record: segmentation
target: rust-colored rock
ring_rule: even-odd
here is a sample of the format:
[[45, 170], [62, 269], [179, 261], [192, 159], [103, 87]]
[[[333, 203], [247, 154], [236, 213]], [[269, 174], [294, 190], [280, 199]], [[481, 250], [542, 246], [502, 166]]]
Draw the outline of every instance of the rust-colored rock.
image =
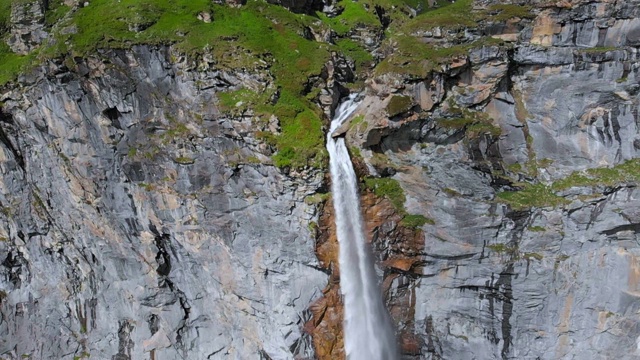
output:
[[[419, 357], [423, 342], [414, 333], [415, 296], [413, 287], [416, 277], [411, 275], [413, 271], [418, 271], [423, 261], [421, 257], [424, 241], [421, 231], [401, 226], [402, 215], [398, 213], [388, 199], [376, 197], [373, 193], [364, 190], [361, 199], [367, 238], [371, 245], [378, 266], [382, 267], [386, 275], [382, 282], [382, 292], [400, 340], [400, 348], [403, 354]], [[339, 248], [335, 228], [333, 204], [330, 199], [322, 206], [319, 224], [319, 234], [316, 244], [316, 253], [322, 267], [331, 273], [328, 286], [323, 290], [323, 296], [310, 306], [312, 317], [305, 325], [305, 329], [312, 337], [317, 359], [322, 360], [345, 359], [342, 328], [343, 308], [339, 285], [339, 271], [338, 260]], [[357, 160], [355, 167], [359, 168]]]

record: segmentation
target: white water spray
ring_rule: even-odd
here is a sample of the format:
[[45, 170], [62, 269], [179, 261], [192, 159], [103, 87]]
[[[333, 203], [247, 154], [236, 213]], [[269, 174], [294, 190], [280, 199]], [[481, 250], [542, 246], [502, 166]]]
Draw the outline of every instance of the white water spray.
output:
[[332, 122], [327, 139], [327, 147], [330, 157], [330, 167], [337, 236], [339, 243], [340, 285], [344, 300], [344, 336], [345, 350], [348, 360], [392, 360], [397, 358], [397, 354], [395, 338], [389, 318], [381, 297], [369, 248], [365, 239], [357, 189], [357, 179], [343, 138], [334, 139], [331, 134], [351, 115], [358, 105], [353, 94], [349, 99], [340, 105]]

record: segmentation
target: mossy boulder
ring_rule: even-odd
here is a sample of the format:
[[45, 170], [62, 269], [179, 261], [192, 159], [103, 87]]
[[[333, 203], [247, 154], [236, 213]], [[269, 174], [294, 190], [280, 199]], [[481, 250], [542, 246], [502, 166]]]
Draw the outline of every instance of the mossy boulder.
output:
[[393, 117], [399, 115], [408, 111], [412, 108], [413, 104], [412, 98], [408, 96], [394, 95], [390, 100], [386, 108], [387, 113], [389, 117]]

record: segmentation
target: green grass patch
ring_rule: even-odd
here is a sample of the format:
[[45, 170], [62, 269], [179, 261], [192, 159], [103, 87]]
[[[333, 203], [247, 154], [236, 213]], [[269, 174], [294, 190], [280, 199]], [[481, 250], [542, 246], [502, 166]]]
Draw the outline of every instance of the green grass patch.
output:
[[590, 48], [585, 48], [577, 49], [580, 51], [586, 53], [605, 53], [611, 51], [619, 50], [619, 48], [613, 47], [594, 47]]
[[517, 248], [516, 247], [512, 247], [506, 244], [499, 243], [495, 244], [487, 245], [486, 247], [492, 251], [498, 253], [508, 253], [513, 254], [517, 252]]
[[377, 17], [370, 6], [367, 6], [367, 1], [360, 1], [344, 0], [339, 2], [339, 6], [343, 6], [344, 10], [339, 16], [332, 18], [327, 17], [326, 14], [320, 13], [318, 15], [320, 19], [332, 29], [335, 31], [338, 36], [342, 37], [346, 36], [349, 32], [358, 27], [368, 27], [381, 28], [381, 25]]
[[323, 203], [329, 199], [331, 195], [330, 193], [315, 193], [315, 194], [307, 196], [304, 199], [305, 204], [309, 205], [320, 204], [318, 203]]
[[450, 29], [456, 29], [466, 27], [474, 27], [477, 25], [475, 16], [472, 11], [473, 0], [458, 0], [453, 3], [445, 2], [439, 4], [443, 5], [435, 9], [426, 11], [408, 22], [406, 30], [409, 30], [410, 33], [423, 29], [430, 29], [436, 27], [442, 27]]
[[526, 184], [522, 190], [518, 191], [506, 191], [497, 194], [497, 199], [502, 202], [509, 204], [513, 209], [524, 209], [534, 207], [542, 208], [545, 207], [553, 207], [568, 204], [568, 200], [555, 194], [550, 187], [543, 184]]
[[404, 204], [406, 198], [403, 190], [397, 180], [390, 178], [371, 178], [364, 178], [365, 187], [371, 190], [377, 197], [384, 197], [388, 199], [399, 213], [403, 214], [405, 213]]
[[449, 118], [441, 118], [436, 120], [439, 126], [450, 129], [464, 129], [469, 138], [474, 138], [484, 134], [488, 134], [495, 137], [500, 136], [502, 132], [501, 128], [493, 123], [493, 121], [486, 113], [478, 112], [474, 112], [470, 110], [451, 107], [451, 112], [461, 117]]
[[518, 191], [508, 191], [497, 194], [497, 199], [502, 202], [510, 204], [513, 208], [520, 209], [532, 207], [555, 207], [568, 204], [569, 200], [555, 194], [556, 192], [568, 189], [572, 187], [588, 187], [605, 186], [610, 187], [625, 183], [640, 183], [640, 159], [633, 159], [609, 168], [594, 168], [579, 172], [575, 172], [564, 178], [556, 181], [549, 186], [542, 184], [524, 184], [522, 190]]
[[547, 230], [543, 227], [539, 226], [530, 226], [532, 227], [528, 227], [528, 230], [532, 232], [544, 232]]
[[556, 191], [565, 190], [574, 187], [614, 186], [619, 184], [631, 182], [636, 183], [640, 182], [640, 159], [632, 159], [615, 166], [607, 168], [594, 168], [579, 172], [575, 172], [563, 179], [553, 182], [552, 189]]
[[181, 156], [174, 159], [175, 162], [182, 165], [189, 165], [194, 163], [195, 161], [193, 158]]
[[486, 38], [470, 43], [455, 45], [447, 47], [441, 47], [431, 44], [424, 43], [418, 38], [410, 35], [400, 34], [391, 38], [386, 46], [394, 46], [394, 50], [392, 54], [383, 60], [375, 69], [375, 73], [379, 75], [386, 73], [397, 73], [409, 78], [423, 79], [432, 71], [441, 65], [456, 57], [465, 56], [472, 49], [484, 46], [497, 45], [503, 44], [501, 40], [490, 38]]
[[413, 228], [418, 228], [426, 224], [435, 225], [435, 223], [433, 219], [427, 218], [421, 215], [413, 215], [409, 214], [411, 215], [405, 215], [401, 221], [400, 224], [406, 227]]
[[354, 61], [356, 67], [356, 71], [360, 71], [371, 67], [374, 62], [373, 56], [360, 44], [350, 39], [345, 38], [336, 40], [336, 46], [339, 51], [343, 54], [349, 58]]
[[494, 4], [489, 7], [487, 13], [491, 18], [491, 20], [498, 22], [504, 22], [513, 18], [530, 19], [535, 18], [535, 14], [531, 13], [532, 9], [530, 6], [517, 5], [513, 4]]
[[8, 31], [9, 27], [10, 16], [11, 12], [11, 8], [12, 0], [0, 0], [0, 35]]
[[14, 80], [21, 74], [29, 70], [34, 65], [35, 55], [32, 54], [24, 56], [18, 55], [12, 52], [8, 46], [0, 38], [0, 86], [5, 84], [10, 81]]

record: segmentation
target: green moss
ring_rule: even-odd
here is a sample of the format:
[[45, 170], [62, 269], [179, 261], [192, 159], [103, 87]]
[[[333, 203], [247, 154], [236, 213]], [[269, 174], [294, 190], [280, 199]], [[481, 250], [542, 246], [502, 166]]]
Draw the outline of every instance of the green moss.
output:
[[426, 224], [434, 225], [435, 223], [433, 219], [427, 218], [421, 215], [405, 215], [401, 221], [401, 225], [406, 226], [404, 227], [416, 228], [420, 227]]
[[339, 4], [344, 9], [339, 16], [332, 18], [327, 17], [326, 14], [318, 14], [321, 20], [334, 30], [338, 36], [342, 37], [348, 34], [349, 32], [358, 27], [366, 27], [381, 28], [381, 25], [377, 17], [373, 12], [372, 8], [367, 9], [367, 1], [362, 1], [342, 0]]
[[535, 14], [531, 13], [532, 9], [530, 6], [526, 6], [511, 4], [495, 4], [490, 6], [488, 10], [488, 14], [491, 15], [491, 20], [498, 22], [503, 22], [513, 18], [530, 19], [535, 18]]
[[0, 35], [1, 35], [6, 32], [9, 28], [10, 15], [11, 11], [11, 6], [12, 0], [0, 0]]
[[312, 110], [310, 104], [305, 104], [291, 95], [284, 92], [274, 110], [276, 115], [279, 117], [281, 125], [281, 134], [274, 137], [275, 143], [279, 151], [273, 158], [275, 165], [279, 167], [289, 166], [299, 168], [304, 166], [321, 167], [326, 166], [328, 155], [324, 147], [324, 134], [322, 131], [322, 123], [318, 109]]
[[553, 183], [552, 189], [556, 191], [564, 190], [573, 187], [578, 187], [613, 186], [629, 182], [636, 183], [640, 182], [640, 159], [631, 159], [621, 164], [607, 168], [594, 168], [579, 172], [575, 172], [564, 178]]
[[70, 7], [64, 4], [59, 1], [49, 1], [48, 5], [49, 7], [45, 14], [45, 24], [48, 28], [54, 25], [59, 21], [67, 14], [68, 14], [71, 9]]
[[397, 181], [391, 178], [365, 178], [364, 183], [367, 188], [374, 192], [375, 195], [379, 197], [384, 197], [388, 199], [399, 213], [405, 214], [404, 205], [406, 198], [403, 190]]
[[450, 61], [451, 59], [464, 56], [472, 49], [492, 45], [499, 45], [503, 43], [499, 39], [486, 38], [473, 42], [445, 47], [441, 47], [431, 44], [423, 43], [420, 39], [405, 33], [402, 33], [391, 37], [386, 46], [391, 46], [395, 49], [392, 54], [384, 59], [375, 69], [375, 74], [394, 73], [401, 74], [406, 77], [423, 79], [432, 71], [441, 65]]
[[466, 27], [473, 27], [477, 26], [473, 12], [472, 13], [473, 0], [458, 0], [452, 3], [448, 2], [440, 3], [442, 6], [436, 9], [426, 11], [413, 19], [408, 25], [408, 29], [413, 30], [434, 28], [435, 27], [442, 27], [452, 29]]
[[523, 256], [524, 259], [529, 260], [534, 259], [538, 261], [543, 261], [541, 260], [545, 257], [541, 254], [537, 253], [524, 253]]
[[492, 251], [498, 253], [515, 253], [517, 250], [517, 248], [511, 247], [506, 244], [499, 243], [495, 244], [487, 245], [486, 247]]
[[547, 230], [543, 227], [539, 226], [530, 226], [532, 227], [528, 227], [528, 230], [532, 232], [544, 232]]
[[389, 117], [393, 117], [397, 115], [401, 114], [411, 109], [413, 103], [413, 99], [408, 96], [394, 95], [390, 100], [386, 108], [387, 113]]
[[188, 157], [178, 157], [174, 159], [175, 162], [182, 165], [189, 165], [194, 163], [196, 161], [192, 158]]
[[357, 71], [364, 70], [369, 68], [374, 64], [374, 59], [370, 52], [365, 49], [361, 44], [347, 38], [343, 39], [338, 39], [336, 42], [336, 46], [341, 53], [345, 55], [349, 58], [354, 61]]
[[317, 194], [310, 195], [304, 198], [304, 202], [308, 205], [312, 205], [316, 204], [323, 203], [329, 199], [330, 197], [330, 193], [315, 193]]
[[590, 48], [585, 48], [577, 49], [580, 51], [586, 53], [606, 53], [606, 52], [618, 50], [620, 48], [612, 47], [594, 47]]
[[3, 85], [10, 81], [16, 79], [19, 74], [23, 73], [33, 65], [35, 57], [33, 54], [24, 56], [18, 55], [12, 52], [8, 46], [0, 38], [0, 65], [0, 85]]
[[551, 187], [540, 184], [526, 184], [522, 190], [518, 191], [507, 191], [498, 193], [497, 198], [500, 201], [508, 204], [515, 209], [524, 209], [534, 207], [555, 207], [561, 205], [568, 204], [568, 200], [553, 193]]
[[349, 146], [349, 152], [352, 158], [362, 158], [362, 155], [359, 147], [355, 146], [351, 146], [350, 148]]

